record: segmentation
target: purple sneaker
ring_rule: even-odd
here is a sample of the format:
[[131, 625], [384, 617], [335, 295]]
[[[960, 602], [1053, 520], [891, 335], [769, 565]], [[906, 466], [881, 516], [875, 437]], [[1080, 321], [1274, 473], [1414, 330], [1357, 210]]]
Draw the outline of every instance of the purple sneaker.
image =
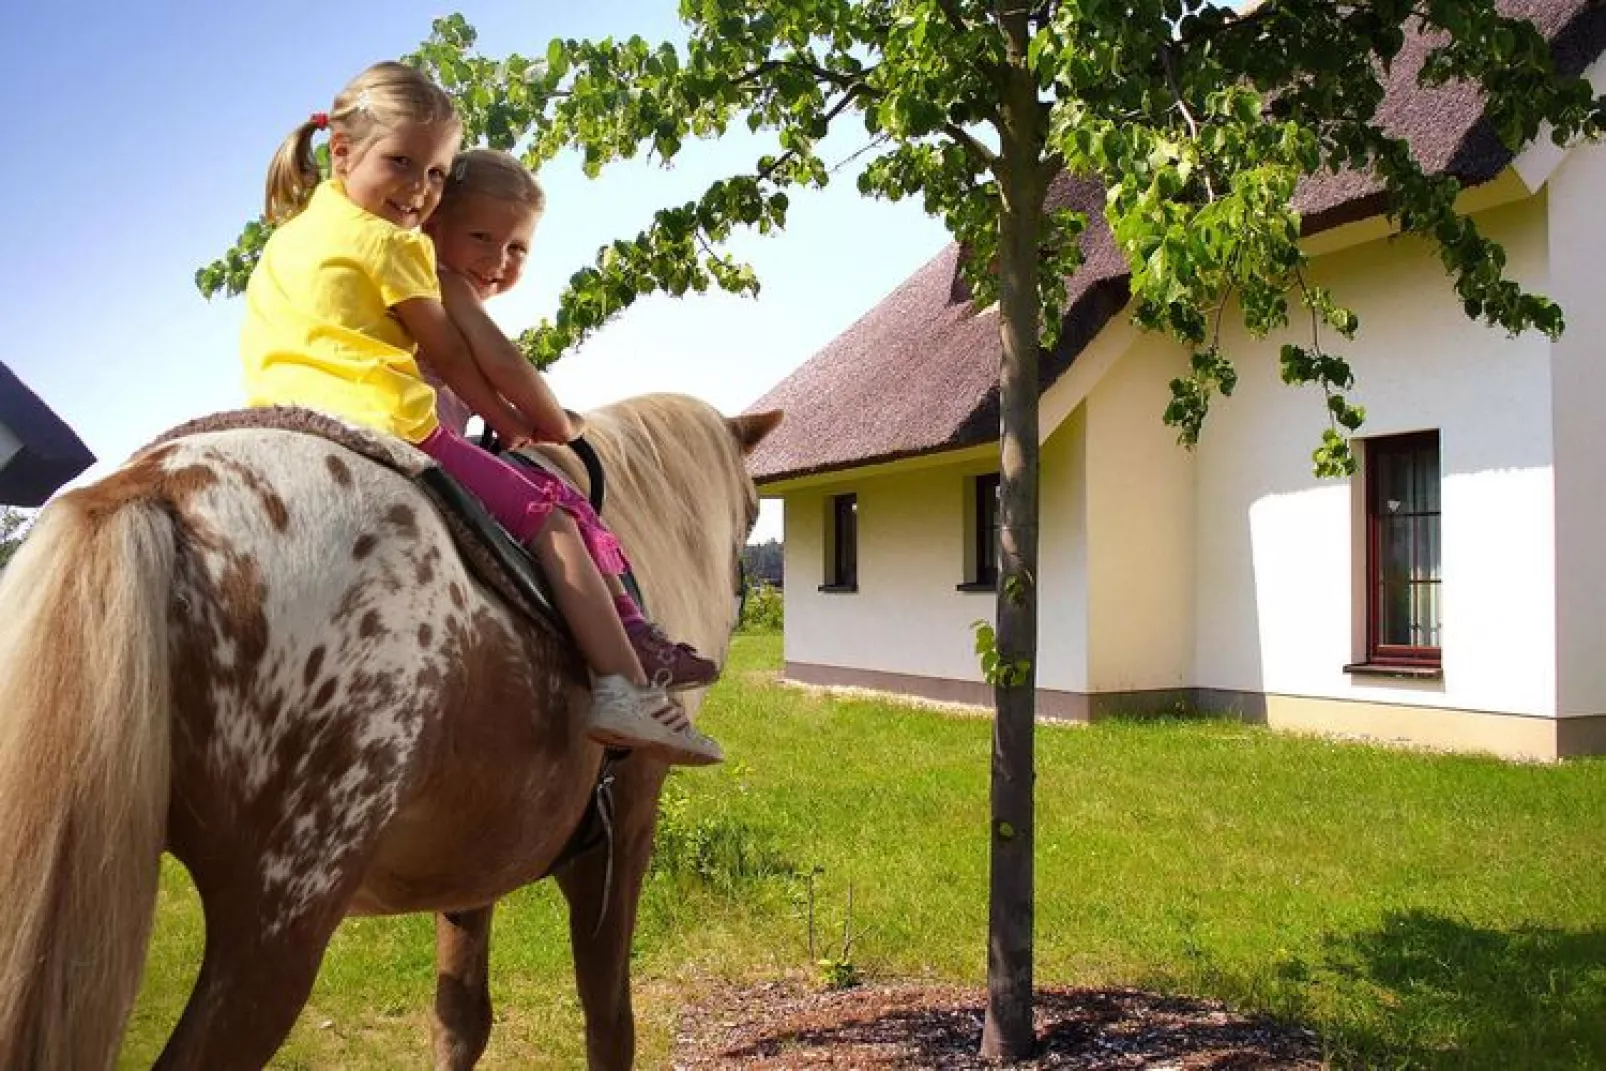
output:
[[669, 691], [677, 691], [709, 685], [719, 677], [719, 669], [714, 662], [703, 657], [689, 644], [671, 642], [662, 630], [645, 619], [626, 627], [627, 634], [650, 683]]

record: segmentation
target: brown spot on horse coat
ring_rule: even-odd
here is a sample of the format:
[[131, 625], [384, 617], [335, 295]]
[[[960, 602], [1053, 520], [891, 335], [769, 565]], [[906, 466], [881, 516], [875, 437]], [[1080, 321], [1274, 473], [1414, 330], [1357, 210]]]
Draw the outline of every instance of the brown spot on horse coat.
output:
[[343, 487], [350, 487], [353, 483], [353, 476], [350, 468], [343, 459], [336, 455], [330, 454], [325, 457], [325, 462], [328, 469], [335, 482]]
[[421, 647], [426, 648], [430, 647], [433, 640], [433, 631], [430, 625], [426, 622], [420, 624], [418, 632], [418, 640]]
[[304, 670], [303, 680], [306, 686], [311, 687], [320, 675], [326, 652], [324, 646], [319, 645], [310, 652]]
[[362, 618], [359, 627], [359, 635], [365, 639], [372, 639], [383, 631], [379, 616], [376, 611], [370, 610]]
[[378, 540], [372, 533], [364, 533], [353, 543], [352, 554], [355, 560], [365, 559], [376, 547]]
[[417, 581], [420, 586], [426, 586], [434, 580], [436, 565], [442, 556], [439, 546], [430, 546], [426, 552], [416, 558], [414, 562]]
[[398, 534], [410, 539], [416, 539], [418, 535], [418, 528], [416, 515], [413, 509], [405, 504], [395, 504], [386, 513], [385, 519], [396, 528]]
[[170, 503], [181, 514], [196, 495], [216, 485], [219, 477], [208, 465], [194, 463], [170, 469], [164, 464], [177, 447], [168, 444], [138, 456], [107, 478], [94, 484], [67, 492], [61, 497], [74, 501], [93, 524], [134, 501], [156, 499]]
[[336, 681], [333, 677], [324, 682], [312, 699], [312, 709], [320, 709], [327, 705], [336, 690]]
[[243, 485], [258, 498], [275, 531], [283, 532], [287, 530], [289, 519], [288, 507], [279, 493], [258, 471], [235, 459], [225, 458], [220, 461], [230, 473], [238, 477]]

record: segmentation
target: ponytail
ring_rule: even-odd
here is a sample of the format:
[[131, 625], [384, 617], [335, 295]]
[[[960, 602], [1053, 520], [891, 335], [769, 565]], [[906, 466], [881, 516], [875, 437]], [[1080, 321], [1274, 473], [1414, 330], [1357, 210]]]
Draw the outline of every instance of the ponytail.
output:
[[265, 215], [269, 222], [276, 224], [283, 223], [297, 214], [304, 208], [321, 178], [312, 149], [313, 135], [327, 123], [327, 117], [317, 114], [302, 123], [284, 140], [270, 164], [265, 191]]

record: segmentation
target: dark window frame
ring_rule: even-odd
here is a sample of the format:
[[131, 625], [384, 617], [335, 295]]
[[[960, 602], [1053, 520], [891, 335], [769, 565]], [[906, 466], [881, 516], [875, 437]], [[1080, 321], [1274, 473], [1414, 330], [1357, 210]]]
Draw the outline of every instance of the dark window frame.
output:
[[969, 510], [968, 559], [965, 580], [956, 587], [961, 591], [996, 591], [999, 578], [998, 530], [1001, 523], [1000, 473], [992, 472], [979, 474], [970, 478], [968, 502]]
[[974, 578], [977, 583], [996, 587], [999, 577], [999, 530], [1001, 523], [1000, 474], [995, 472], [977, 476], [975, 480], [975, 514], [974, 519], [976, 543], [974, 561]]
[[[1388, 581], [1383, 574], [1383, 563], [1388, 560], [1389, 520], [1409, 520], [1408, 575], [1402, 582], [1408, 590], [1403, 604], [1409, 607], [1419, 605], [1408, 589], [1425, 587], [1434, 593], [1424, 604], [1436, 610], [1442, 606], [1442, 534], [1441, 530], [1442, 456], [1438, 431], [1434, 430], [1366, 440], [1365, 497], [1366, 543], [1366, 666], [1435, 670], [1442, 668], [1442, 620], [1410, 621], [1412, 629], [1433, 628], [1441, 643], [1385, 643]], [[1381, 507], [1389, 478], [1402, 466], [1422, 466], [1421, 476], [1432, 481], [1432, 496], [1409, 511], [1390, 513]]]
[[830, 542], [826, 564], [826, 582], [818, 589], [823, 592], [854, 592], [858, 589], [857, 564], [857, 493], [830, 495]]

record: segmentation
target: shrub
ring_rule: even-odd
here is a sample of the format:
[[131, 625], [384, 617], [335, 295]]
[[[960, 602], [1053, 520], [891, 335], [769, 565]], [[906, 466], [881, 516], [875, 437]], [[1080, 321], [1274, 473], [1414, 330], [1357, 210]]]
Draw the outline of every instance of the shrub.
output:
[[[701, 792], [693, 799], [677, 772], [672, 772], [663, 789], [651, 868], [654, 874], [692, 879], [728, 894], [745, 886], [773, 877], [792, 876], [797, 869], [777, 846], [772, 832], [732, 812], [726, 797]], [[745, 784], [735, 785], [737, 796], [746, 792]]]
[[745, 632], [780, 632], [784, 626], [784, 599], [781, 589], [762, 582], [749, 582], [739, 628]]

